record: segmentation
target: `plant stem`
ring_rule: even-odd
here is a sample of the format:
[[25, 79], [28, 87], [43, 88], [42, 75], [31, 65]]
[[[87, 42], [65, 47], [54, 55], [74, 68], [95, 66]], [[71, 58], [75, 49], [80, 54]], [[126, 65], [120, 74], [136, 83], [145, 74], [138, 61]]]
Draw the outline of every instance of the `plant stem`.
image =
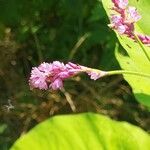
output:
[[85, 34], [81, 37], [80, 38], [75, 45], [71, 51], [69, 56], [69, 60], [71, 60], [77, 52], [77, 51], [79, 48], [83, 43], [90, 35], [90, 33], [87, 33]]
[[134, 35], [135, 39], [138, 43], [142, 49], [148, 60], [150, 61], [150, 57], [144, 47], [143, 44], [139, 38], [135, 33]]
[[90, 72], [94, 72], [97, 73], [101, 75], [101, 77], [113, 75], [122, 74], [132, 75], [148, 78], [150, 78], [150, 74], [146, 73], [143, 73], [135, 71], [121, 70], [106, 71], [101, 71], [103, 70], [96, 69], [85, 67], [84, 69], [83, 67], [83, 72], [88, 72], [86, 71]]
[[150, 78], [150, 74], [147, 74], [134, 71], [120, 70], [115, 70], [113, 71], [108, 71], [106, 75], [107, 76], [113, 75], [122, 74], [134, 75], [143, 77]]
[[66, 91], [63, 87], [61, 90], [64, 95], [66, 98], [66, 99], [70, 106], [73, 112], [76, 112], [76, 108], [70, 94], [67, 92]]

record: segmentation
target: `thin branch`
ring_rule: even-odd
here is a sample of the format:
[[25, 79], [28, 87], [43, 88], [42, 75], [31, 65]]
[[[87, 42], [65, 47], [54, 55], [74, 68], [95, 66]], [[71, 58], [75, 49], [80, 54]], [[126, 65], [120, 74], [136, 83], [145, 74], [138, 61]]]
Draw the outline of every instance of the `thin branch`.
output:
[[69, 56], [69, 60], [71, 60], [77, 52], [78, 49], [82, 44], [90, 35], [91, 34], [87, 33], [85, 34], [80, 38], [72, 49]]
[[76, 108], [74, 104], [70, 94], [68, 92], [67, 93], [63, 87], [61, 90], [64, 95], [66, 98], [66, 99], [70, 106], [73, 112], [76, 112]]
[[143, 44], [139, 38], [135, 33], [134, 35], [135, 39], [142, 49], [145, 55], [149, 61], [150, 63], [150, 57], [144, 47]]

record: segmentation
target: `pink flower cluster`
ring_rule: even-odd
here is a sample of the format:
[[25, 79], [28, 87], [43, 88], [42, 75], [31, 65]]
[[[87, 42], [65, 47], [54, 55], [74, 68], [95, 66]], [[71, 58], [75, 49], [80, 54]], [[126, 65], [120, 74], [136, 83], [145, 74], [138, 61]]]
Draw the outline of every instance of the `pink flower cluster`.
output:
[[81, 71], [81, 67], [78, 65], [72, 64], [74, 63], [69, 63], [65, 65], [62, 63], [58, 61], [54, 61], [53, 63], [43, 63], [38, 67], [33, 67], [31, 72], [31, 76], [29, 80], [29, 84], [31, 88], [36, 88], [48, 90], [46, 89], [51, 88], [54, 90], [61, 89], [63, 86], [63, 80], [72, 76], [76, 74]]
[[[113, 10], [117, 13], [113, 14], [112, 14], [110, 18], [111, 24], [107, 25], [113, 29], [115, 29], [119, 34], [123, 34], [128, 36], [129, 37], [133, 39], [135, 39], [134, 36], [134, 24], [141, 19], [141, 17], [136, 8], [131, 6], [128, 6], [128, 0], [112, 0], [112, 1], [114, 5], [112, 9]], [[143, 44], [146, 44], [148, 47], [150, 44], [150, 36], [144, 35], [138, 34], [140, 35], [137, 35]]]
[[104, 76], [104, 72], [97, 72], [89, 69], [89, 68], [75, 64], [70, 62], [66, 64], [63, 63], [58, 61], [54, 61], [53, 63], [47, 63], [43, 62], [42, 64], [37, 67], [33, 67], [31, 73], [30, 79], [29, 80], [29, 84], [31, 88], [31, 89], [36, 88], [44, 90], [46, 90], [50, 88], [54, 90], [61, 89], [62, 89], [63, 85], [63, 81], [66, 79], [71, 77], [77, 74], [82, 72], [86, 72], [91, 78], [92, 79], [96, 80], [102, 76]]

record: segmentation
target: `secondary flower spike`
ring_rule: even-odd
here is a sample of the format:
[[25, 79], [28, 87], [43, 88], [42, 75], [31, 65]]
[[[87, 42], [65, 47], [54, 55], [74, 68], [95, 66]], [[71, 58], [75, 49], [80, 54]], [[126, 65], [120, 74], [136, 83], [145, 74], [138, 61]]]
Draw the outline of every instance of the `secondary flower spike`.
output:
[[[108, 26], [113, 29], [117, 31], [120, 34], [126, 35], [130, 38], [135, 40], [134, 33], [134, 24], [140, 20], [141, 18], [141, 16], [135, 7], [131, 6], [128, 6], [128, 0], [112, 0], [112, 1], [114, 5], [111, 9], [116, 12], [110, 16], [110, 22], [111, 22]], [[144, 35], [137, 33], [137, 35], [143, 44], [150, 46], [150, 36]]]
[[106, 75], [108, 73], [106, 72], [90, 68], [76, 64], [70, 62], [66, 64], [63, 63], [58, 61], [55, 61], [51, 63], [46, 63], [44, 62], [40, 65], [37, 67], [33, 67], [31, 73], [30, 79], [29, 80], [29, 84], [31, 88], [32, 89], [37, 88], [42, 90], [53, 89], [53, 90], [62, 89], [64, 80], [69, 78], [82, 72], [83, 72], [87, 73], [90, 77], [91, 79], [96, 80], [101, 77]]

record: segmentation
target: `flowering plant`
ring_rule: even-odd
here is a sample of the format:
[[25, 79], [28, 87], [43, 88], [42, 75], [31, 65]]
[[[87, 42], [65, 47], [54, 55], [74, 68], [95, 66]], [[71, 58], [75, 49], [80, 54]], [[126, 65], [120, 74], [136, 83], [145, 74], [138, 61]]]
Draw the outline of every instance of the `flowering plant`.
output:
[[[111, 22], [108, 26], [115, 30], [122, 45], [127, 51], [129, 55], [128, 60], [133, 63], [134, 61], [135, 66], [134, 66], [128, 62], [129, 66], [124, 65], [124, 58], [118, 53], [116, 54], [119, 61], [121, 65], [124, 70], [106, 71], [99, 70], [83, 66], [69, 62], [67, 64], [57, 61], [50, 63], [43, 63], [37, 67], [34, 67], [31, 72], [31, 76], [29, 80], [30, 89], [37, 88], [46, 90], [50, 88], [54, 90], [61, 89], [63, 88], [63, 81], [69, 78], [82, 72], [87, 73], [91, 79], [96, 80], [102, 77], [110, 75], [119, 74], [124, 74], [127, 80], [133, 87], [133, 91], [138, 100], [144, 104], [150, 107], [150, 103], [148, 102], [149, 96], [145, 99], [145, 94], [149, 95], [150, 89], [146, 87], [150, 85], [150, 51], [148, 47], [150, 46], [150, 36], [146, 35], [136, 32], [135, 23], [139, 21], [142, 17], [137, 10], [137, 8], [130, 6], [128, 0], [107, 0], [103, 2], [104, 6], [109, 17]], [[141, 64], [144, 60], [145, 65], [147, 66], [144, 72], [139, 69], [143, 69], [143, 65], [141, 68]], [[146, 84], [141, 88], [134, 82], [137, 82], [137, 78], [140, 82], [138, 83]], [[106, 4], [112, 4], [110, 7]], [[132, 75], [136, 75], [136, 81], [134, 76]], [[137, 69], [133, 69], [136, 67]], [[118, 47], [115, 48], [118, 49]], [[133, 48], [133, 50], [130, 49]]]
[[[150, 74], [150, 58], [149, 37], [147, 34], [150, 34], [150, 30], [147, 27], [148, 21], [148, 15], [145, 11], [145, 9], [149, 6], [149, 2], [148, 1], [122, 0], [102, 0], [102, 3], [108, 16], [110, 20], [110, 24], [108, 26], [114, 30], [116, 34], [119, 41], [120, 42], [116, 44], [115, 53], [116, 57], [122, 69], [127, 70]], [[149, 102], [150, 96], [150, 78], [142, 78], [137, 76], [135, 77], [123, 74], [124, 77], [128, 82], [131, 86], [134, 94], [137, 100], [141, 103], [149, 107], [150, 107], [150, 100]], [[125, 53], [128, 55], [124, 55], [124, 51], [125, 49]]]
[[[146, 35], [150, 34], [150, 30], [147, 30], [143, 23], [143, 29], [139, 30], [138, 26], [139, 20], [142, 20], [143, 16], [139, 13], [143, 14], [136, 7], [130, 6], [128, 0], [102, 0], [103, 5], [110, 20], [109, 27], [114, 30], [119, 41], [116, 45], [115, 51], [118, 62], [123, 70], [104, 71], [84, 66], [70, 62], [64, 63], [59, 61], [47, 62], [43, 62], [37, 67], [33, 67], [31, 71], [31, 75], [29, 79], [29, 84], [31, 89], [36, 88], [42, 90], [61, 90], [65, 93], [63, 86], [65, 80], [82, 73], [88, 74], [92, 80], [96, 80], [106, 76], [122, 74], [131, 86], [133, 90], [134, 94], [138, 101], [147, 106], [150, 107], [150, 46], [150, 37]], [[149, 142], [150, 138], [148, 134], [139, 128], [125, 122], [121, 122], [115, 121], [105, 116], [92, 113], [84, 113], [82, 114], [57, 116], [42, 123], [33, 129], [27, 134], [19, 139], [10, 150], [27, 149], [50, 149], [54, 150], [61, 149], [77, 149], [81, 150], [86, 149], [113, 149], [118, 150], [122, 149], [149, 150], [150, 146]], [[67, 94], [64, 94], [72, 109], [72, 104], [71, 104]], [[130, 0], [130, 2], [135, 2], [135, 0]], [[125, 51], [125, 54], [121, 53]], [[145, 35], [144, 30], [147, 34]]]
[[[101, 77], [116, 74], [125, 74], [125, 77], [130, 84], [133, 85], [133, 90], [135, 93], [139, 93], [139, 88], [141, 93], [149, 95], [150, 89], [146, 87], [150, 84], [150, 76], [149, 72], [150, 64], [150, 57], [148, 47], [150, 44], [150, 37], [136, 32], [135, 29], [135, 23], [141, 19], [141, 16], [135, 7], [129, 5], [127, 0], [108, 0], [103, 2], [104, 6], [108, 12], [109, 17], [111, 22], [108, 26], [116, 31], [121, 44], [127, 51], [129, 55], [128, 60], [135, 63], [135, 66], [130, 68], [133, 64], [129, 63], [129, 67], [126, 65], [124, 65], [124, 60], [123, 56], [118, 53], [116, 54], [119, 61], [122, 66], [122, 68], [127, 70], [105, 71], [99, 70], [75, 64], [70, 62], [66, 64], [58, 61], [54, 61], [53, 63], [43, 63], [39, 66], [33, 68], [31, 72], [31, 76], [29, 80], [30, 89], [37, 88], [46, 90], [50, 88], [54, 90], [61, 89], [63, 88], [63, 81], [69, 78], [82, 72], [87, 73], [90, 77], [92, 79], [96, 80]], [[148, 106], [150, 106], [150, 104], [144, 96], [139, 95], [135, 94], [135, 95], [139, 101]], [[143, 61], [143, 56], [147, 60], [143, 63], [147, 66], [145, 71], [141, 73], [141, 67], [143, 71], [143, 69], [141, 65]], [[141, 89], [133, 82], [137, 82], [137, 79], [139, 79], [140, 83], [145, 84]], [[138, 75], [136, 80], [132, 75]], [[107, 3], [112, 4], [108, 9]], [[138, 69], [134, 70], [136, 65]], [[113, 11], [116, 14], [112, 14]], [[133, 48], [133, 50], [130, 49]], [[136, 53], [135, 51], [136, 48]], [[140, 60], [140, 65], [139, 63]]]

